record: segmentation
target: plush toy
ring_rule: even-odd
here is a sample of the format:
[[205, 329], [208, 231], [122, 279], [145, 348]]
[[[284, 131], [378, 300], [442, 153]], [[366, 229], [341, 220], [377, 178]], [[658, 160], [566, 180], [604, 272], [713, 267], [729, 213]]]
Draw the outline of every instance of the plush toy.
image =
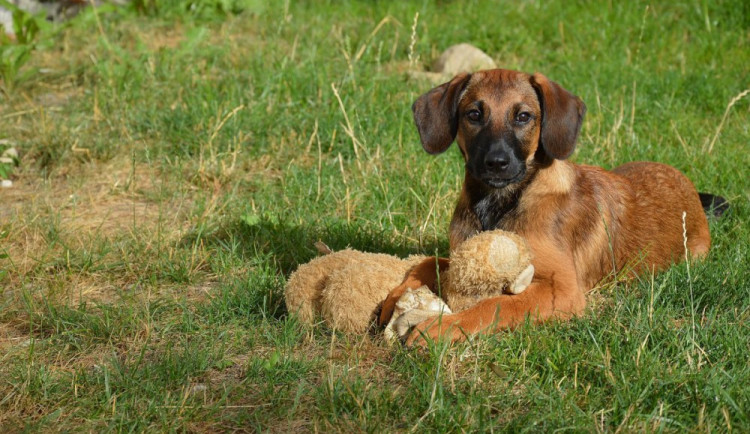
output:
[[391, 290], [401, 283], [410, 269], [424, 260], [426, 256], [412, 256], [406, 259], [384, 254], [368, 253], [350, 249], [346, 249], [336, 252], [328, 253], [300, 266], [289, 278], [285, 290], [285, 298], [288, 311], [296, 314], [302, 322], [312, 324], [318, 316], [336, 329], [351, 333], [363, 333], [369, 329], [378, 307], [385, 299]]
[[519, 294], [530, 284], [534, 274], [534, 268], [531, 264], [531, 254], [524, 240], [518, 234], [497, 230], [479, 233], [461, 244], [451, 253], [450, 266], [442, 278], [442, 296], [453, 311], [460, 311], [475, 304], [482, 299], [503, 294]]
[[[301, 321], [312, 324], [318, 315], [336, 329], [352, 333], [364, 333], [373, 323], [379, 307], [391, 290], [401, 284], [412, 267], [425, 260], [426, 256], [410, 256], [406, 260], [383, 254], [366, 253], [350, 249], [324, 255], [300, 266], [289, 278], [285, 292], [288, 312], [295, 313]], [[412, 326], [432, 317], [462, 310], [485, 298], [503, 294], [516, 294], [522, 292], [531, 282], [534, 271], [529, 250], [521, 237], [512, 233], [497, 230], [480, 233], [466, 241], [451, 253], [449, 269], [440, 275], [440, 289], [423, 287], [409, 290], [399, 299], [392, 318], [385, 332], [387, 338], [406, 336]], [[436, 296], [433, 291], [439, 291], [443, 299]]]

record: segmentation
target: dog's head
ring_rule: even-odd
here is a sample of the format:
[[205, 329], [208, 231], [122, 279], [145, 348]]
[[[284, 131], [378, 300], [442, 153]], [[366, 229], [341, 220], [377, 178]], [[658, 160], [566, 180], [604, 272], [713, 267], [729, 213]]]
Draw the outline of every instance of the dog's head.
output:
[[530, 75], [515, 71], [497, 69], [459, 75], [419, 97], [413, 105], [414, 117], [424, 149], [431, 154], [442, 153], [456, 140], [466, 162], [466, 170], [471, 176], [492, 188], [502, 188], [522, 181], [528, 174], [528, 168], [535, 162], [569, 157], [574, 150], [586, 107], [580, 99], [540, 74]]

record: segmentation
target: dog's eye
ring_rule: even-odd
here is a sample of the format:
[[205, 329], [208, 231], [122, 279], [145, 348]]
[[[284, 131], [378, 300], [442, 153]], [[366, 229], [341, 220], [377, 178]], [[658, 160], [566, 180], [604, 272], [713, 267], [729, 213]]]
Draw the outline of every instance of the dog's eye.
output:
[[531, 114], [527, 112], [521, 112], [516, 115], [515, 120], [518, 123], [528, 123], [531, 118]]
[[478, 110], [474, 110], [467, 111], [466, 115], [469, 120], [473, 122], [477, 122], [480, 121], [481, 117], [481, 112]]

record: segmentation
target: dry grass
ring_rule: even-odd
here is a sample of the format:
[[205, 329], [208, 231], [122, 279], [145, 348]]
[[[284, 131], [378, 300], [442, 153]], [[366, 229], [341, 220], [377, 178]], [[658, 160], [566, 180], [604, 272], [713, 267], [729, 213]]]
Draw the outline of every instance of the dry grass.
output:
[[[187, 206], [184, 202], [169, 202], [149, 200], [148, 196], [158, 195], [159, 172], [155, 169], [142, 165], [133, 166], [127, 159], [120, 158], [105, 163], [93, 162], [61, 169], [52, 179], [41, 179], [29, 173], [21, 174], [12, 187], [3, 191], [3, 206], [0, 210], [0, 217], [13, 227], [8, 244], [8, 251], [19, 274], [25, 275], [36, 266], [37, 259], [50, 254], [49, 225], [51, 221], [66, 244], [74, 248], [82, 248], [98, 238], [110, 239], [129, 238], [134, 239], [155, 234], [158, 230], [163, 238], [168, 241], [177, 239], [186, 227], [184, 212]], [[25, 216], [35, 216], [29, 221]]]

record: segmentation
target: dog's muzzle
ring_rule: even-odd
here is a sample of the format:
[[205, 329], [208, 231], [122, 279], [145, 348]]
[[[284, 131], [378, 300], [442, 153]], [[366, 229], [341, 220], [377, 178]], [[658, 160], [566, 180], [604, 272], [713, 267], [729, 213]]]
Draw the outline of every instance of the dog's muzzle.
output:
[[502, 188], [506, 186], [520, 181], [525, 176], [525, 167], [521, 162], [510, 153], [502, 151], [496, 151], [486, 154], [483, 163], [483, 169], [480, 178], [484, 183], [493, 188]]

